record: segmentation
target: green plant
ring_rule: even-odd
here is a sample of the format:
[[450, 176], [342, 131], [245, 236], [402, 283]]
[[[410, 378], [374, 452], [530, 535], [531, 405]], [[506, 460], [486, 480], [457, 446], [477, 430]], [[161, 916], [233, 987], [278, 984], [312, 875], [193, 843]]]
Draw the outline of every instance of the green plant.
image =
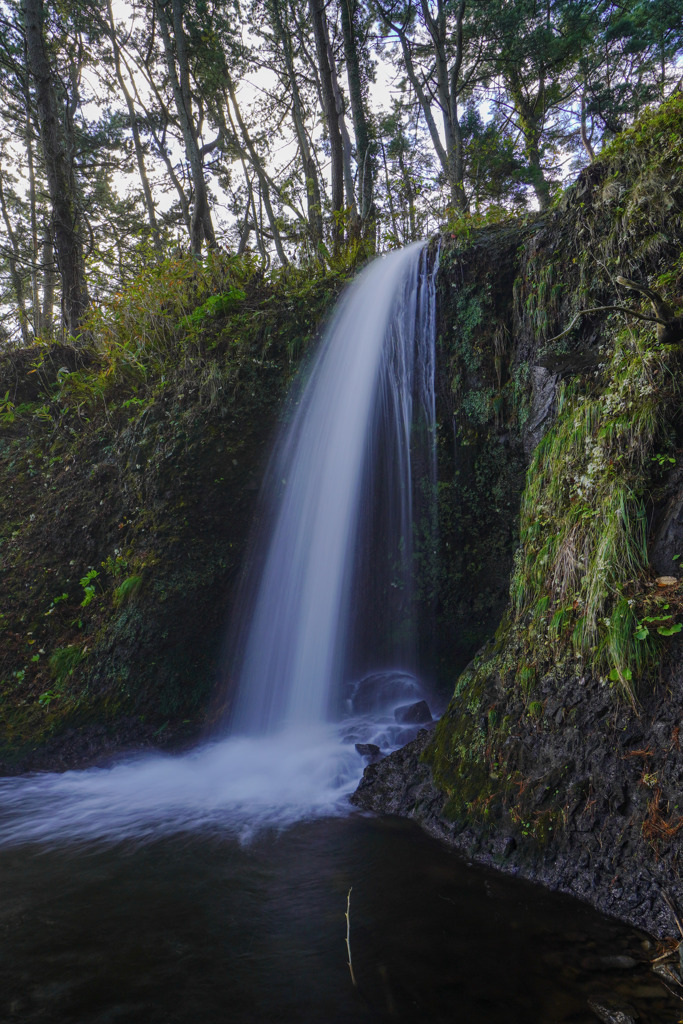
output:
[[666, 468], [667, 465], [671, 464], [675, 464], [676, 460], [672, 456], [660, 453], [656, 453], [651, 457], [653, 461], [657, 463], [660, 468]]
[[233, 312], [237, 306], [245, 300], [246, 295], [243, 289], [233, 286], [227, 292], [210, 296], [191, 313], [180, 320], [180, 326], [191, 329], [197, 329], [202, 326], [205, 320], [222, 316], [226, 316]]
[[56, 690], [48, 690], [40, 695], [38, 698], [38, 702], [41, 707], [47, 709], [52, 701], [60, 697], [61, 693]]
[[124, 580], [114, 591], [113, 596], [113, 602], [116, 607], [122, 607], [134, 600], [140, 589], [142, 582], [142, 577], [138, 575], [133, 575]]
[[68, 600], [68, 595], [65, 591], [63, 593], [54, 597], [48, 610], [45, 614], [46, 617], [52, 614], [55, 610], [57, 605], [62, 602]]
[[95, 569], [91, 569], [80, 579], [80, 583], [84, 591], [84, 596], [81, 602], [81, 607], [88, 607], [94, 598], [96, 593], [96, 589], [93, 581], [99, 576], [99, 572]]
[[[674, 615], [670, 614], [647, 615], [637, 620], [634, 632], [634, 636], [636, 640], [643, 641], [650, 635], [651, 629], [655, 629], [659, 635], [667, 637], [675, 634], [679, 632], [683, 629], [683, 623], [670, 623]], [[669, 603], [662, 605], [662, 612], [667, 612], [669, 608]]]
[[15, 406], [13, 402], [9, 400], [9, 390], [7, 390], [4, 396], [0, 401], [0, 423], [7, 424], [13, 424], [15, 417]]
[[57, 684], [63, 683], [67, 678], [73, 674], [75, 670], [87, 656], [86, 650], [73, 644], [66, 647], [56, 649], [50, 657], [49, 660], [50, 669]]
[[[620, 329], [605, 371], [606, 383], [592, 395], [577, 383], [562, 386], [558, 396], [558, 417], [536, 448], [528, 472], [521, 513], [521, 546], [510, 587], [518, 619], [546, 625], [548, 639], [582, 657], [590, 655], [593, 663], [621, 685], [628, 698], [633, 701], [633, 683], [656, 658], [656, 648], [642, 630], [651, 611], [638, 623], [633, 609], [638, 583], [647, 569], [647, 520], [642, 496], [649, 484], [653, 463], [660, 464], [653, 451], [657, 439], [667, 434], [669, 418], [677, 407], [679, 390], [672, 369], [673, 353], [652, 343], [647, 335]], [[658, 618], [654, 624], [660, 636], [673, 627]]]
[[101, 567], [109, 574], [114, 577], [119, 576], [128, 569], [128, 561], [123, 557], [118, 549], [114, 549], [114, 556], [109, 556], [101, 562]]
[[523, 693], [528, 697], [535, 685], [537, 675], [535, 667], [530, 665], [522, 665], [517, 674], [517, 680]]

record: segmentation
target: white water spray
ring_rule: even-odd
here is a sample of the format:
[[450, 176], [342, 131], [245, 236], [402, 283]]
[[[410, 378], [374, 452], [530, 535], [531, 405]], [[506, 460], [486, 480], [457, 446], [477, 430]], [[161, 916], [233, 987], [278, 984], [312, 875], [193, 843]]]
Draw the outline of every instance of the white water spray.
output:
[[[434, 398], [435, 267], [428, 273], [426, 248], [420, 243], [375, 261], [346, 292], [327, 331], [290, 421], [276, 448], [264, 486], [265, 528], [253, 547], [253, 568], [247, 575], [236, 632], [233, 675], [239, 682], [229, 737], [182, 756], [149, 755], [108, 768], [0, 780], [0, 842], [140, 837], [199, 827], [223, 827], [244, 836], [263, 824], [279, 826], [306, 817], [338, 812], [358, 780], [364, 764], [353, 743], [373, 741], [387, 750], [408, 739], [410, 731], [394, 722], [393, 708], [423, 695], [415, 677], [415, 627], [413, 593], [413, 464], [418, 434], [424, 485], [434, 487]], [[337, 726], [330, 725], [331, 710], [347, 714]]]

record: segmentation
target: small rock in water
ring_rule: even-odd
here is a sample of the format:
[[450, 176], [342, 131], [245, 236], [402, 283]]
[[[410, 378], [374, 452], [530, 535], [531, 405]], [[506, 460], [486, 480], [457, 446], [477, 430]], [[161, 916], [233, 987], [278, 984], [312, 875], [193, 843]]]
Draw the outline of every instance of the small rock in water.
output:
[[657, 963], [652, 968], [653, 972], [657, 974], [669, 982], [673, 982], [683, 988], [683, 975], [677, 966], [671, 962], [666, 963]]
[[432, 718], [431, 712], [427, 703], [424, 699], [413, 704], [400, 706], [395, 709], [394, 716], [397, 723], [402, 724], [419, 724], [431, 722]]
[[599, 1020], [606, 1024], [635, 1024], [635, 1018], [625, 1011], [617, 1008], [611, 1007], [604, 1003], [592, 998], [587, 1001], [590, 1008]]
[[381, 752], [378, 745], [371, 743], [356, 743], [355, 748], [360, 755], [369, 759], [372, 761], [379, 759], [381, 756]]
[[606, 956], [592, 956], [584, 958], [581, 963], [582, 968], [586, 970], [598, 971], [603, 970], [631, 970], [637, 967], [637, 961], [633, 958], [627, 955], [608, 955]]
[[421, 693], [419, 683], [413, 676], [407, 673], [398, 671], [381, 671], [371, 673], [353, 684], [350, 689], [349, 697], [352, 711], [358, 714], [364, 714], [384, 711], [396, 705], [397, 701], [403, 700], [407, 701], [419, 699]]
[[633, 957], [623, 954], [616, 954], [601, 957], [600, 959], [604, 968], [615, 970], [631, 970], [637, 967], [638, 963]]
[[506, 860], [512, 853], [516, 848], [517, 844], [513, 836], [507, 836], [504, 840], [502, 850], [502, 857]]

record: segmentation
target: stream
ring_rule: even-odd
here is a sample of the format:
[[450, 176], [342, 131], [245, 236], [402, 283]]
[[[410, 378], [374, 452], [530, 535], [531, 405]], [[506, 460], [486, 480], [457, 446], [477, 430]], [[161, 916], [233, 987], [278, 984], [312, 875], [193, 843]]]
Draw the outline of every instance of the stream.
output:
[[[610, 957], [652, 957], [644, 936], [572, 900], [465, 863], [410, 823], [351, 814], [258, 831], [246, 842], [216, 830], [192, 831], [154, 839], [111, 842], [87, 840], [45, 846], [27, 843], [0, 850], [0, 950], [0, 1019], [7, 1022], [65, 1024], [246, 1024], [408, 1021], [472, 1024], [596, 1024], [587, 999], [623, 1004], [644, 1024], [672, 1024], [683, 1016], [680, 1006], [644, 966], [634, 971], [616, 969]], [[350, 948], [357, 986], [353, 986], [347, 962], [345, 911], [350, 888]]]

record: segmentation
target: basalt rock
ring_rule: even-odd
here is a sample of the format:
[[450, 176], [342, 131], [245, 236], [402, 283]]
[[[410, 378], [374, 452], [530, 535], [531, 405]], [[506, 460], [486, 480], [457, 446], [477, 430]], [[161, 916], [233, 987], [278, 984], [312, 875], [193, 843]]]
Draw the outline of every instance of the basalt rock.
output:
[[396, 722], [400, 724], [424, 724], [432, 721], [432, 715], [429, 706], [426, 701], [422, 700], [409, 705], [405, 705], [395, 708], [394, 715]]

